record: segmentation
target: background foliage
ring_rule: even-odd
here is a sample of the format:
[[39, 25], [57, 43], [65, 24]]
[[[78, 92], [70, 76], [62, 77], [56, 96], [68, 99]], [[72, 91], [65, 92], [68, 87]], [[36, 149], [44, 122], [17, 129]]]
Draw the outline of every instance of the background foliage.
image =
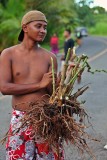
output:
[[7, 47], [17, 44], [18, 42], [17, 38], [21, 28], [20, 25], [21, 19], [24, 14], [28, 11], [34, 9], [36, 9], [42, 11], [46, 16], [48, 20], [48, 33], [44, 43], [45, 43], [49, 44], [49, 40], [53, 33], [57, 33], [60, 38], [61, 41], [63, 41], [63, 32], [65, 28], [71, 28], [73, 32], [77, 26], [86, 26], [91, 34], [106, 35], [107, 35], [107, 29], [106, 31], [107, 25], [107, 12], [101, 7], [96, 7], [92, 8], [91, 9], [90, 4], [94, 2], [91, 0], [79, 0], [75, 2], [75, 0], [60, 0], [54, 1], [56, 0], [23, 0], [0, 0], [0, 46], [0, 50], [2, 50]]

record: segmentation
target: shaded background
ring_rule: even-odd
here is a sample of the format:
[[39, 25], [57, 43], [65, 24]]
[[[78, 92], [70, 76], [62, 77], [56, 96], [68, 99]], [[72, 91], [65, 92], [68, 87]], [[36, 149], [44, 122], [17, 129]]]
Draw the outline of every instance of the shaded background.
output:
[[[94, 0], [0, 0], [0, 51], [4, 49], [5, 48], [18, 43], [18, 42], [17, 38], [21, 28], [20, 25], [21, 19], [24, 14], [28, 11], [34, 9], [40, 10], [41, 11], [45, 13], [48, 20], [48, 32], [45, 40], [43, 44], [43, 46], [44, 46], [49, 49], [49, 40], [53, 33], [57, 33], [57, 34], [59, 38], [60, 49], [63, 45], [63, 32], [65, 28], [70, 28], [74, 34], [74, 32], [76, 27], [81, 26], [87, 27], [89, 34], [98, 35], [107, 35], [107, 12], [103, 7], [97, 6], [94, 5]], [[105, 4], [106, 4], [106, 0], [105, 0]]]

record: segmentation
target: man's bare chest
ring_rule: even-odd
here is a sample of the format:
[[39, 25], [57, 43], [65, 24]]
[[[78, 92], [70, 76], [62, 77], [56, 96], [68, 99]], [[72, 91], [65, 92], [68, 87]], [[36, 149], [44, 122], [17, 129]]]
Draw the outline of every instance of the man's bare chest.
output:
[[27, 80], [25, 81], [29, 80], [33, 81], [34, 80], [38, 81], [43, 77], [44, 73], [47, 73], [49, 69], [49, 65], [48, 61], [44, 58], [26, 58], [18, 59], [19, 58], [15, 59], [12, 63], [12, 68], [13, 76], [14, 80], [18, 81], [23, 80]]

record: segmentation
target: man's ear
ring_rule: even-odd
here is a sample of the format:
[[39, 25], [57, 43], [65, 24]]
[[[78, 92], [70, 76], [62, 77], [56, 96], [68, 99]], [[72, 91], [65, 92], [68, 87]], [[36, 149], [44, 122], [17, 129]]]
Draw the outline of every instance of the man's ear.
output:
[[22, 28], [24, 32], [27, 32], [27, 25], [25, 24], [23, 24]]

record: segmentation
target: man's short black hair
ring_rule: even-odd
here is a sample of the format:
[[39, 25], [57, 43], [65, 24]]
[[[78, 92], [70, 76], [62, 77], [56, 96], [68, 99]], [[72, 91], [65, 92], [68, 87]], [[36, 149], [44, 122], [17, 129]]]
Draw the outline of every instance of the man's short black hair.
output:
[[67, 31], [70, 35], [71, 33], [71, 29], [65, 29], [65, 31]]

